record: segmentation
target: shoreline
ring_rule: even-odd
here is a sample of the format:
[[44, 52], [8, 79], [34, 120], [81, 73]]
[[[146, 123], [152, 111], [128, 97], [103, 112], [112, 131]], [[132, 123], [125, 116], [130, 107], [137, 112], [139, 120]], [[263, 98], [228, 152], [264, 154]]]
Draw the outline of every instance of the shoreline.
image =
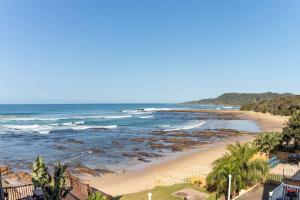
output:
[[[252, 141], [256, 135], [244, 135], [233, 138], [235, 139], [229, 138], [223, 141], [205, 145], [160, 159], [158, 159], [150, 163], [134, 166], [127, 169], [126, 171], [109, 174], [99, 177], [82, 177], [86, 183], [104, 192], [114, 196], [138, 192], [150, 189], [156, 186], [156, 177], [161, 175], [173, 173], [173, 176], [188, 175], [191, 171], [193, 167], [200, 167], [205, 170], [209, 170], [213, 161], [220, 157], [224, 154], [227, 145], [237, 142], [245, 142]], [[272, 115], [270, 114], [258, 113], [251, 111], [225, 110], [175, 110], [175, 112], [213, 112], [219, 114], [234, 115], [242, 119], [255, 121], [259, 127], [260, 126], [263, 132], [280, 131], [284, 126], [289, 117]], [[162, 112], [168, 112], [167, 110]]]

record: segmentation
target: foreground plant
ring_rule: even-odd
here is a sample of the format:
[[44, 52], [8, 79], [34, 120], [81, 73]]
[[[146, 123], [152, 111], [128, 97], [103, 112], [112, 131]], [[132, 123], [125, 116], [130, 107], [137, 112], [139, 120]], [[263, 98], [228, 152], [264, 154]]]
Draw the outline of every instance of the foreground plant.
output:
[[257, 183], [264, 180], [268, 172], [268, 164], [264, 160], [259, 158], [254, 158], [257, 153], [257, 149], [248, 143], [242, 144], [238, 143], [236, 144], [232, 145], [228, 145], [226, 154], [222, 157], [216, 160], [213, 164], [213, 171], [208, 175], [207, 180], [207, 184], [208, 190], [216, 192], [218, 196], [224, 194], [227, 198], [228, 182], [228, 177], [231, 173], [232, 176], [231, 189], [231, 196], [237, 196], [241, 190]]
[[65, 189], [66, 181], [66, 179], [64, 175], [66, 170], [66, 166], [61, 164], [59, 161], [55, 166], [53, 175], [51, 176], [45, 163], [42, 157], [37, 157], [36, 161], [33, 164], [32, 177], [32, 181], [35, 188], [39, 188], [43, 191], [44, 197], [45, 200], [60, 200], [67, 195], [70, 191]]
[[107, 200], [107, 199], [104, 195], [99, 192], [94, 192], [96, 193], [92, 193], [91, 196], [90, 194], [86, 200]]

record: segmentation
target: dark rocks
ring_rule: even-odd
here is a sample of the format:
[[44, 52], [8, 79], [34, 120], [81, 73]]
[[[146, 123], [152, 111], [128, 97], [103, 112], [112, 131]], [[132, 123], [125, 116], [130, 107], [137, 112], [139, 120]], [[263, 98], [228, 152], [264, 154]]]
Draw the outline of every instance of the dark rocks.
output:
[[108, 174], [113, 173], [112, 171], [104, 169], [94, 169], [95, 173], [96, 172], [100, 175]]
[[162, 155], [154, 153], [142, 152], [138, 152], [136, 153], [123, 153], [122, 155], [126, 157], [135, 158], [137, 158], [137, 160], [145, 162], [149, 162], [151, 161], [145, 158], [155, 158], [162, 157]]
[[138, 160], [141, 161], [146, 162], [150, 162], [150, 160], [148, 160], [142, 157], [139, 157]]
[[128, 157], [137, 157], [137, 154], [133, 153], [122, 153], [123, 156]]
[[140, 152], [138, 152], [137, 155], [149, 158], [153, 158], [162, 157], [162, 155], [154, 153]]
[[122, 146], [118, 141], [112, 141], [112, 145], [113, 147], [117, 147], [118, 148]]
[[169, 146], [164, 144], [158, 143], [149, 142], [148, 145], [151, 145], [149, 146], [153, 149], [168, 149], [169, 147]]
[[147, 140], [152, 142], [156, 142], [160, 140], [160, 138], [154, 137], [149, 137], [151, 138], [147, 138]]
[[65, 150], [68, 149], [64, 146], [60, 144], [55, 144], [57, 145], [53, 145], [58, 149], [61, 150]]
[[98, 176], [103, 175], [108, 173], [112, 173], [114, 172], [104, 169], [92, 169], [88, 167], [81, 164], [77, 164], [76, 166], [70, 169], [70, 173], [78, 174], [79, 175], [83, 175], [85, 174], [94, 176]]
[[130, 140], [134, 142], [144, 142], [146, 138], [131, 138]]
[[84, 144], [84, 142], [79, 140], [73, 139], [67, 139], [66, 143], [67, 141], [67, 143], [80, 144]]

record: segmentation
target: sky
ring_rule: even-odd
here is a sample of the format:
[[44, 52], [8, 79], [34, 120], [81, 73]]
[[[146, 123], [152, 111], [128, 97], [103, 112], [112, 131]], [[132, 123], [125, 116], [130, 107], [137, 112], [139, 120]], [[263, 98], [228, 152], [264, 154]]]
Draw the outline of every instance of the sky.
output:
[[61, 0], [0, 0], [0, 103], [113, 103], [180, 102], [218, 96], [225, 92], [285, 92], [300, 93], [300, 0], [190, 0], [186, 1], [180, 0]]

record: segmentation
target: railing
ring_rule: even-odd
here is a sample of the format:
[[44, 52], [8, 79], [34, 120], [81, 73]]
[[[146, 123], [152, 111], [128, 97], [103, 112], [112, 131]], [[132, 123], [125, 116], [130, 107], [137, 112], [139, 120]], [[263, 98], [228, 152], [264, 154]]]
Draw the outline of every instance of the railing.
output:
[[[91, 187], [87, 184], [83, 183], [77, 178], [73, 176], [68, 176], [67, 179], [66, 183], [66, 187], [71, 187], [72, 189], [65, 199], [67, 200], [71, 199], [76, 200], [82, 200], [87, 198], [90, 194], [95, 192], [99, 192], [106, 196], [108, 200], [112, 199], [112, 197], [92, 187]], [[10, 187], [4, 187], [3, 190], [5, 196], [4, 200], [18, 200], [26, 197], [33, 196], [33, 193], [34, 187], [31, 183], [27, 185], [18, 186]], [[0, 196], [0, 200], [2, 200], [1, 198]]]
[[29, 185], [25, 185], [14, 187], [7, 187], [3, 188], [5, 199], [6, 200], [16, 200], [21, 199], [30, 196], [34, 195], [33, 194], [33, 190], [34, 188], [32, 184], [27, 184]]
[[286, 190], [289, 189], [295, 189], [297, 193], [297, 199], [295, 200], [300, 200], [299, 194], [300, 188], [300, 187], [296, 186], [289, 185], [282, 183], [279, 187], [274, 190], [275, 191], [270, 192], [269, 196], [269, 200], [276, 200], [281, 197], [284, 197], [286, 194]]
[[169, 170], [163, 173], [159, 174], [155, 174], [155, 185], [158, 186], [164, 186], [171, 185], [181, 183], [189, 183], [194, 182], [191, 180], [201, 179], [204, 184], [205, 180], [205, 179], [211, 170], [211, 168], [199, 166], [193, 166], [179, 172], [174, 170]]
[[275, 200], [281, 197], [282, 197], [283, 193], [284, 185], [283, 183], [279, 186], [273, 191], [269, 193], [269, 200]]
[[[80, 200], [86, 199], [89, 195], [95, 192], [99, 192], [103, 194], [103, 195], [107, 197], [107, 200], [109, 200], [113, 198], [109, 195], [92, 187], [87, 184], [82, 182], [76, 177], [69, 175], [67, 179], [67, 181], [66, 186], [72, 188], [71, 192], [69, 194], [73, 199]], [[68, 199], [67, 197], [66, 199]]]

